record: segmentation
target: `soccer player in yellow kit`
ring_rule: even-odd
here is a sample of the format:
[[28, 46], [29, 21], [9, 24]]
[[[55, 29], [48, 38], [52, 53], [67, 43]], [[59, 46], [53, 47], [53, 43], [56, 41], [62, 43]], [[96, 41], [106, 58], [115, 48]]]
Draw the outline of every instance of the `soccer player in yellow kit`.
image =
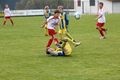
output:
[[[49, 7], [49, 6], [45, 6], [44, 11], [44, 15], [46, 21], [51, 15], [51, 13]], [[47, 25], [44, 26], [45, 30], [45, 36], [48, 36], [48, 32]]]
[[69, 33], [68, 30], [69, 21], [68, 18], [67, 14], [63, 11], [63, 6], [58, 6], [58, 9], [61, 13], [60, 18], [61, 20], [60, 25], [60, 29], [58, 33], [60, 34], [60, 38], [61, 40], [65, 37], [67, 37], [73, 41], [74, 42], [76, 42]]
[[50, 47], [47, 49], [46, 54], [53, 56], [70, 56], [72, 52], [72, 48], [70, 44], [71, 43], [76, 47], [80, 45], [79, 41], [78, 43], [74, 42], [68, 38], [67, 37], [65, 38], [58, 44], [57, 43], [55, 50], [54, 48], [50, 48]]

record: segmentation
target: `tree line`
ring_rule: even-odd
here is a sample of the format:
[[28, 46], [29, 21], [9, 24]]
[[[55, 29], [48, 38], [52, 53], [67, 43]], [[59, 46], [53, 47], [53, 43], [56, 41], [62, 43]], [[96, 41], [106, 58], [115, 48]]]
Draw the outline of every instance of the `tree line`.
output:
[[9, 4], [10, 8], [13, 9], [19, 10], [30, 9], [42, 9], [45, 8], [43, 7], [47, 5], [52, 9], [56, 9], [58, 5], [62, 5], [65, 7], [63, 8], [69, 9], [73, 9], [74, 7], [74, 0], [0, 0], [0, 4], [2, 9], [4, 6], [4, 4]]

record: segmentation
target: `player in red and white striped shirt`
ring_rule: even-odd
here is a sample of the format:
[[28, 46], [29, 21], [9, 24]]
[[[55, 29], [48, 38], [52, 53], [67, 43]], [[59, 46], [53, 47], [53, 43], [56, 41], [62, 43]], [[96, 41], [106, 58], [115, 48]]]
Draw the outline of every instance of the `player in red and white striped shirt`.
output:
[[59, 10], [55, 10], [54, 15], [49, 17], [45, 23], [43, 25], [44, 28], [45, 24], [47, 24], [48, 33], [51, 38], [50, 38], [46, 47], [49, 48], [54, 40], [55, 44], [59, 43], [58, 42], [58, 39], [54, 36], [58, 33], [55, 31], [56, 27], [57, 25], [58, 27], [60, 20], [60, 16], [59, 18], [60, 14], [60, 11]]
[[99, 31], [101, 36], [100, 35], [100, 39], [105, 39], [106, 28], [105, 30], [104, 26], [106, 22], [105, 13], [105, 12], [103, 8], [104, 4], [103, 2], [100, 2], [98, 6], [99, 6], [98, 15], [97, 19], [98, 21], [96, 25], [98, 30]]
[[10, 19], [11, 24], [14, 25], [13, 20], [11, 18], [11, 12], [9, 8], [8, 4], [5, 5], [4, 14], [4, 18], [3, 25], [5, 25], [8, 19], [9, 21]]

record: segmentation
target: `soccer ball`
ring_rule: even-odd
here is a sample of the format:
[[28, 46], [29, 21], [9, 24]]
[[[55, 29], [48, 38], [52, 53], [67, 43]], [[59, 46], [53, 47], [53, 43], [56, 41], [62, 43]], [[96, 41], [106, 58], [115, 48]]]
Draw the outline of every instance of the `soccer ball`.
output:
[[75, 19], [79, 20], [80, 18], [80, 13], [79, 12], [75, 12], [74, 16], [75, 18]]

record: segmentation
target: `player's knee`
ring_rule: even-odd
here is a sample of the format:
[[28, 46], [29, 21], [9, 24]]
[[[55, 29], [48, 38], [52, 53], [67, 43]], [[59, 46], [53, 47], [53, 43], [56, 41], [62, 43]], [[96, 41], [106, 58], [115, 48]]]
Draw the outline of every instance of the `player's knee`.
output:
[[52, 38], [51, 36], [50, 40], [54, 40], [53, 36]]

